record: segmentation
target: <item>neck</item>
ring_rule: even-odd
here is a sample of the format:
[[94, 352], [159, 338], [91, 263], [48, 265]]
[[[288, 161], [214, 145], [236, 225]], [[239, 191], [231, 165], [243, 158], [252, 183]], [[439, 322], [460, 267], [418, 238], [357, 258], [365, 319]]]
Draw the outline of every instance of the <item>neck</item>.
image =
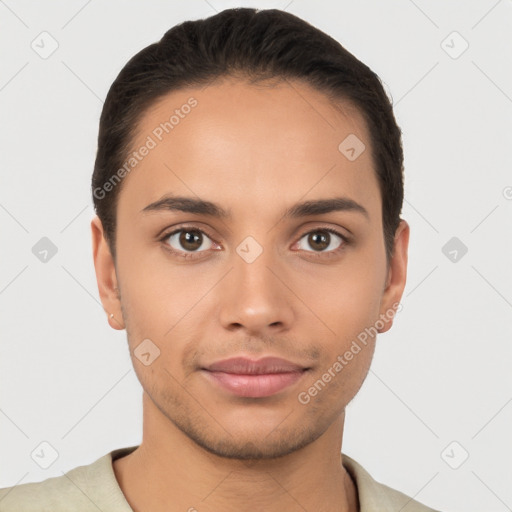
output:
[[113, 466], [115, 475], [128, 502], [134, 511], [171, 512], [179, 511], [200, 512], [226, 512], [246, 509], [249, 502], [252, 510], [279, 511], [311, 510], [356, 512], [358, 508], [357, 493], [354, 483], [342, 465], [341, 451], [344, 415], [340, 416], [317, 440], [291, 454], [274, 459], [250, 460], [228, 459], [209, 453], [190, 439], [158, 411], [145, 392], [143, 398], [144, 422], [142, 443], [134, 452], [114, 462]]

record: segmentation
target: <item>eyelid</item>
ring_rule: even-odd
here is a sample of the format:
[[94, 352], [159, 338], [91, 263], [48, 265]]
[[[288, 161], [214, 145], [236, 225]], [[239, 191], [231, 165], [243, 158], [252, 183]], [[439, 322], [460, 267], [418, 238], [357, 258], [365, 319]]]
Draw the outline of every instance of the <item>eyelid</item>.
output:
[[171, 227], [166, 227], [160, 230], [156, 234], [156, 238], [159, 239], [166, 238], [175, 233], [179, 231], [187, 229], [192, 230], [196, 230], [202, 232], [206, 234], [211, 238], [212, 238], [209, 233], [208, 228], [199, 227], [193, 224], [196, 221], [190, 221], [193, 223], [188, 223], [178, 224]]
[[301, 234], [299, 238], [300, 239], [306, 235], [311, 233], [313, 232], [322, 231], [326, 231], [328, 232], [336, 235], [343, 239], [346, 243], [349, 243], [351, 238], [348, 234], [344, 234], [341, 230], [340, 228], [335, 228], [328, 226], [316, 226], [308, 229]]

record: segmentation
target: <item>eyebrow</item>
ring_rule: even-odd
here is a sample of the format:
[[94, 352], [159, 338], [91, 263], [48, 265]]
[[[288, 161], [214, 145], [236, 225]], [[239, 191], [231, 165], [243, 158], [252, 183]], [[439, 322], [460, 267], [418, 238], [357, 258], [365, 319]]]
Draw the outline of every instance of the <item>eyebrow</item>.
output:
[[[225, 209], [219, 205], [209, 201], [191, 197], [166, 195], [162, 198], [146, 206], [140, 213], [145, 213], [159, 211], [177, 211], [201, 215], [205, 215], [221, 219], [231, 219], [232, 215], [231, 211]], [[361, 213], [369, 220], [369, 216], [368, 212], [362, 205], [347, 197], [335, 197], [335, 198], [311, 200], [295, 204], [286, 210], [283, 214], [282, 218], [298, 218], [315, 215], [319, 215], [339, 211], [343, 211]]]

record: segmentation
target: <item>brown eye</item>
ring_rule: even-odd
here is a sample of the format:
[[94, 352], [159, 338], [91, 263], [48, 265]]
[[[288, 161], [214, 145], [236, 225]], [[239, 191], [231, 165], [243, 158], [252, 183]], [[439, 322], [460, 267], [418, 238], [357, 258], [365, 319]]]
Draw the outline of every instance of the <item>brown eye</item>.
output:
[[[182, 251], [201, 252], [211, 248], [211, 241], [202, 231], [195, 229], [180, 229], [170, 234], [167, 238], [167, 242], [175, 251]], [[206, 242], [206, 247], [204, 246]], [[198, 250], [202, 248], [202, 250]]]
[[329, 246], [330, 238], [330, 234], [323, 232], [317, 232], [308, 235], [308, 244], [316, 250], [323, 250]]
[[[299, 242], [305, 239], [310, 248], [312, 248], [314, 252], [329, 252], [337, 250], [341, 246], [345, 239], [341, 234], [329, 229], [317, 229], [317, 230], [306, 233]], [[303, 247], [299, 247], [300, 249], [304, 249]]]

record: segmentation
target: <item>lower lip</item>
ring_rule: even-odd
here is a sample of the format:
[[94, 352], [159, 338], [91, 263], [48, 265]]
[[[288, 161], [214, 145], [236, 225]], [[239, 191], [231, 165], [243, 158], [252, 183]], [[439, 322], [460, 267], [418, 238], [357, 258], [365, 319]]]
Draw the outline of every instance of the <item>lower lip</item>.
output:
[[207, 376], [222, 388], [238, 396], [255, 398], [271, 396], [281, 391], [295, 383], [300, 379], [305, 372], [303, 371], [256, 375], [240, 374], [234, 374], [222, 372], [203, 371]]

